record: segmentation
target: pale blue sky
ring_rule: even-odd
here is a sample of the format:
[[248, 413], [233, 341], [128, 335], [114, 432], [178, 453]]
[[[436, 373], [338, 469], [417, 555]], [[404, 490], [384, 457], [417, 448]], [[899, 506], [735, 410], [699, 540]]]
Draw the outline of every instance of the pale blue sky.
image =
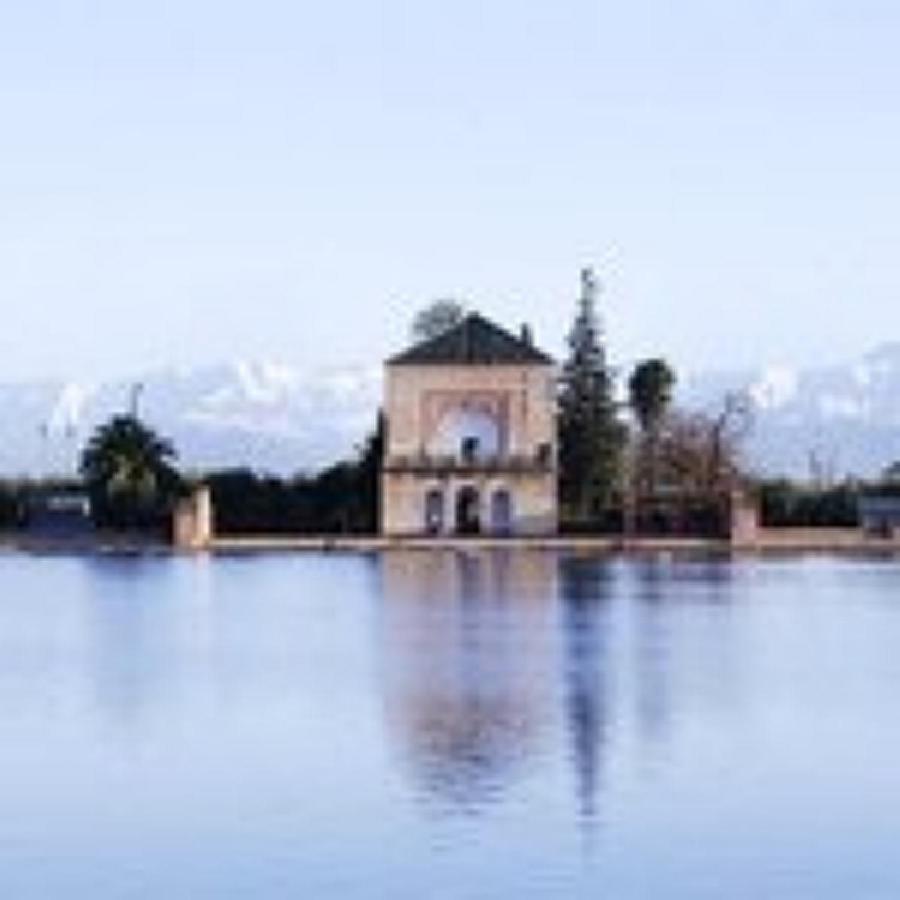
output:
[[309, 366], [374, 362], [401, 343], [416, 306], [432, 297], [457, 294], [509, 325], [529, 318], [542, 342], [556, 352], [572, 313], [580, 265], [593, 262], [607, 285], [604, 306], [614, 357], [662, 353], [684, 368], [713, 367], [786, 359], [806, 363], [852, 355], [900, 333], [900, 5], [894, 0], [718, 0], [363, 2], [128, 0], [7, 0], [0, 11], [0, 379], [47, 374], [101, 375], [243, 357], [274, 358]]

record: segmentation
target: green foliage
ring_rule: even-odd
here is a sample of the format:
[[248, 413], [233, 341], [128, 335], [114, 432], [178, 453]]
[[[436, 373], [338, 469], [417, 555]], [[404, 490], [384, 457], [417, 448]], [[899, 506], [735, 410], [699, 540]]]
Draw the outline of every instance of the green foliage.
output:
[[25, 488], [21, 483], [5, 481], [0, 483], [0, 531], [11, 531], [23, 526], [25, 518]]
[[386, 421], [383, 411], [379, 411], [375, 428], [361, 448], [357, 465], [357, 473], [360, 507], [357, 517], [360, 527], [367, 533], [376, 533], [380, 526], [380, 489], [381, 471], [386, 442]]
[[626, 435], [613, 398], [614, 381], [601, 340], [601, 331], [595, 307], [596, 283], [590, 270], [582, 271], [582, 291], [575, 320], [568, 339], [569, 354], [563, 368], [559, 405], [559, 439], [560, 493], [565, 515], [583, 521], [598, 515], [609, 503], [620, 482], [621, 461]]
[[860, 486], [848, 482], [826, 488], [815, 488], [796, 484], [785, 479], [762, 482], [758, 487], [762, 525], [769, 527], [855, 527], [859, 526], [858, 505]]
[[628, 386], [629, 392], [629, 402], [636, 419], [643, 432], [652, 433], [658, 429], [672, 400], [672, 393], [676, 379], [674, 372], [663, 359], [655, 358], [637, 364], [630, 377]]
[[314, 476], [298, 476], [289, 480], [259, 475], [245, 469], [216, 472], [205, 479], [211, 490], [218, 532], [225, 534], [373, 534], [378, 528], [379, 479], [384, 442], [384, 419], [379, 415], [378, 425], [360, 449], [356, 459], [336, 463]]
[[215, 516], [216, 531], [224, 534], [301, 533], [316, 530], [310, 525], [315, 519], [314, 500], [304, 479], [285, 481], [277, 478], [258, 475], [247, 469], [236, 469], [210, 473], [205, 480], [210, 488]]
[[414, 342], [422, 342], [438, 336], [454, 327], [462, 321], [465, 315], [465, 308], [460, 302], [454, 299], [447, 298], [433, 301], [416, 315], [411, 326], [411, 336]]
[[154, 529], [165, 525], [181, 489], [181, 479], [174, 465], [176, 454], [171, 444], [156, 434], [133, 415], [117, 415], [98, 428], [83, 451], [80, 463], [80, 471], [91, 499], [95, 522], [102, 527], [118, 529]]

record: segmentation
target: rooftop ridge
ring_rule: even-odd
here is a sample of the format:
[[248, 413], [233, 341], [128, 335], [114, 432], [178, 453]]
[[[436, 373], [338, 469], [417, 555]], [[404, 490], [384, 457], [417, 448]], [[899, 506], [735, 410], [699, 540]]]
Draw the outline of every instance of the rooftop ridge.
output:
[[553, 365], [553, 359], [526, 341], [516, 336], [477, 312], [471, 312], [464, 317], [461, 322], [441, 334], [418, 343], [387, 360], [388, 366], [416, 365]]

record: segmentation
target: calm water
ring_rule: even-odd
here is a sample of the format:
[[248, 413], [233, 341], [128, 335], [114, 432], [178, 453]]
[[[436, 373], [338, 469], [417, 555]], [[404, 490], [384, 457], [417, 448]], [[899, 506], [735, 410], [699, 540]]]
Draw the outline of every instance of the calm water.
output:
[[811, 559], [736, 562], [592, 560], [528, 553], [468, 556], [418, 553], [366, 557], [279, 555], [214, 560], [0, 556], [0, 897], [17, 898], [529, 898], [533, 897], [688, 898], [897, 898], [900, 893], [900, 568], [893, 563]]

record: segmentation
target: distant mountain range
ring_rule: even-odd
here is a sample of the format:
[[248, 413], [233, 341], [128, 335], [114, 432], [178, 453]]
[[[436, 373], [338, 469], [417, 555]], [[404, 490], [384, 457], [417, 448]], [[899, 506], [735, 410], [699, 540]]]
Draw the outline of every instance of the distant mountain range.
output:
[[750, 463], [764, 474], [817, 475], [836, 478], [846, 475], [872, 476], [880, 473], [889, 463], [900, 459], [900, 343], [886, 344], [856, 360], [843, 364], [801, 369], [775, 365], [758, 371], [707, 373], [687, 381], [683, 394], [685, 401], [703, 406], [712, 404], [730, 390], [745, 390], [752, 402], [754, 427], [747, 447]]
[[102, 384], [43, 382], [0, 385], [0, 421], [5, 422], [0, 450], [0, 472], [10, 475], [75, 472], [79, 451], [95, 427], [114, 413], [128, 410], [133, 386], [140, 383], [140, 415], [175, 444], [183, 467], [196, 470], [244, 466], [284, 475], [315, 469], [350, 453], [374, 426], [380, 401], [380, 369], [336, 370], [308, 373], [276, 363], [240, 362], [183, 372], [164, 371]]
[[[0, 420], [4, 423], [0, 448], [0, 472], [10, 476], [74, 472], [79, 449], [97, 424], [128, 406], [132, 384], [141, 382], [141, 415], [176, 443], [183, 465], [195, 470], [241, 466], [283, 474], [313, 470], [352, 452], [374, 425], [381, 389], [380, 367], [310, 372], [274, 363], [241, 362], [183, 372], [160, 372], [133, 379], [99, 384], [44, 382], [0, 384]], [[900, 457], [900, 344], [890, 344], [847, 364], [800, 370], [783, 367], [701, 374], [687, 379], [679, 388], [678, 402], [691, 407], [713, 407], [728, 391], [746, 391], [754, 408], [754, 430], [747, 449], [752, 464], [761, 471], [805, 476], [813, 469], [836, 477], [849, 473], [869, 476]]]

